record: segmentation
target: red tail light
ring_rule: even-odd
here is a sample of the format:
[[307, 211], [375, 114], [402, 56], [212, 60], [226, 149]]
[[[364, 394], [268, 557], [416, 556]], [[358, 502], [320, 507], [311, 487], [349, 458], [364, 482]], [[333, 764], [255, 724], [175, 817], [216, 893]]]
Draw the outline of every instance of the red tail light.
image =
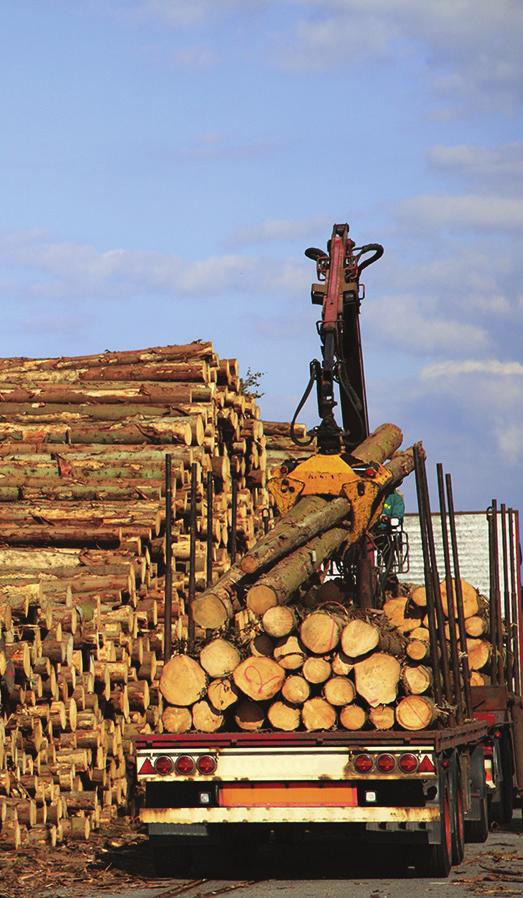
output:
[[172, 759], [168, 756], [164, 755], [160, 755], [155, 761], [154, 767], [156, 772], [162, 776], [167, 775], [173, 771], [174, 765]]
[[402, 772], [407, 773], [413, 773], [417, 771], [418, 765], [418, 758], [413, 754], [411, 753], [401, 754], [399, 761], [399, 767]]
[[203, 755], [198, 758], [197, 763], [197, 768], [200, 774], [208, 776], [211, 775], [216, 771], [217, 767], [217, 762], [216, 758], [211, 755]]
[[175, 766], [175, 770], [177, 774], [187, 776], [192, 774], [195, 772], [196, 766], [194, 761], [192, 757], [185, 755], [181, 755], [176, 759]]
[[373, 761], [371, 756], [367, 754], [360, 754], [355, 758], [354, 763], [354, 767], [357, 772], [362, 773], [367, 773], [371, 771], [373, 767]]
[[382, 754], [377, 758], [376, 765], [378, 770], [383, 773], [389, 773], [393, 771], [396, 765], [396, 762], [394, 756], [390, 754]]

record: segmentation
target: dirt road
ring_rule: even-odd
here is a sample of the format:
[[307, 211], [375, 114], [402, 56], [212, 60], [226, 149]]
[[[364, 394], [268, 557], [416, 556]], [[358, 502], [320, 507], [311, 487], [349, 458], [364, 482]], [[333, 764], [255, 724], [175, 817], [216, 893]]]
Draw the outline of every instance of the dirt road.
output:
[[[357, 850], [357, 857], [351, 857], [350, 844], [342, 856], [338, 850], [324, 849], [320, 854], [302, 846], [293, 850], [273, 848], [261, 851], [256, 863], [246, 863], [240, 857], [230, 857], [220, 863], [223, 869], [216, 869], [216, 861], [210, 866], [203, 852], [188, 874], [191, 878], [148, 879], [134, 885], [127, 884], [118, 890], [86, 891], [83, 898], [127, 898], [211, 898], [229, 895], [239, 898], [273, 898], [277, 895], [293, 898], [363, 898], [416, 898], [421, 895], [434, 895], [440, 898], [455, 898], [459, 896], [501, 896], [515, 898], [523, 893], [523, 828], [519, 821], [509, 830], [492, 832], [486, 845], [468, 845], [465, 862], [454, 870], [449, 880], [419, 879], [412, 869], [402, 869], [402, 854], [400, 848], [377, 863], [382, 849], [361, 856], [361, 849]], [[64, 892], [62, 898], [69, 898], [70, 893]]]

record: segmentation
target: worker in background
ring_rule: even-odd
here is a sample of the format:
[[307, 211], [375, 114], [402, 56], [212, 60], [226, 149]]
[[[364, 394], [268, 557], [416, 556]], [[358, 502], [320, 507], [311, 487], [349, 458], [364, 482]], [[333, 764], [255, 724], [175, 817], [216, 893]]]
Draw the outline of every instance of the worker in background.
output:
[[394, 595], [398, 594], [398, 578], [393, 568], [400, 563], [399, 554], [401, 550], [401, 542], [398, 546], [398, 534], [401, 532], [405, 513], [405, 504], [401, 494], [396, 488], [386, 496], [380, 517], [373, 530], [375, 547], [378, 552], [378, 559], [382, 558], [378, 563], [381, 573], [384, 588]]
[[395, 526], [397, 527], [402, 525], [405, 513], [405, 504], [401, 493], [396, 489], [388, 494], [384, 502], [379, 522], [377, 528], [381, 530], [391, 528], [391, 519], [397, 519], [397, 524], [395, 520]]

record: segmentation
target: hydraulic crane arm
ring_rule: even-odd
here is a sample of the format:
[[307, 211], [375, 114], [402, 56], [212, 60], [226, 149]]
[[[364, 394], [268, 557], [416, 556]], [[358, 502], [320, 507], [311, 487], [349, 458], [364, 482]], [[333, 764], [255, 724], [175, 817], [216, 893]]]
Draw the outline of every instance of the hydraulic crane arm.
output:
[[[304, 254], [316, 262], [318, 282], [312, 285], [311, 296], [313, 304], [322, 305], [322, 317], [317, 326], [321, 342], [322, 362], [315, 359], [310, 363], [310, 381], [294, 417], [293, 424], [312, 389], [316, 385], [318, 411], [321, 422], [313, 431], [311, 437], [316, 435], [319, 452], [325, 454], [349, 452], [369, 434], [368, 416], [359, 321], [360, 304], [364, 296], [364, 287], [359, 280], [363, 270], [383, 255], [383, 247], [379, 244], [369, 244], [358, 248], [349, 237], [349, 224], [335, 224], [326, 251], [310, 247]], [[334, 408], [337, 404], [334, 393], [337, 382], [339, 389], [343, 428], [338, 425], [334, 416]]]

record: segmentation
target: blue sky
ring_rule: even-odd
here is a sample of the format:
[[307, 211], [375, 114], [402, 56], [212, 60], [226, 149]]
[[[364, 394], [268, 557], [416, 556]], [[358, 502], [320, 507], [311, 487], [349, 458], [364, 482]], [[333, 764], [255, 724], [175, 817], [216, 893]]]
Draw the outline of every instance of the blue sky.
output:
[[[456, 501], [461, 508], [483, 508], [493, 496], [523, 509], [522, 329], [523, 319], [523, 146], [522, 123], [523, 61], [523, 6], [519, 0], [201, 0], [20, 0], [4, 5], [0, 41], [2, 79], [0, 161], [2, 200], [0, 230], [0, 295], [3, 313], [1, 355], [60, 355], [211, 338], [220, 354], [264, 372], [263, 416], [289, 420], [306, 381], [309, 360], [319, 353], [308, 289], [315, 272], [302, 253], [307, 244], [324, 245], [334, 221], [349, 221], [357, 243], [382, 242], [387, 254], [365, 274], [367, 292], [362, 317], [371, 424], [392, 420], [404, 428], [406, 442], [423, 439], [431, 462], [441, 461], [454, 473]], [[312, 402], [305, 417], [315, 423]]]

